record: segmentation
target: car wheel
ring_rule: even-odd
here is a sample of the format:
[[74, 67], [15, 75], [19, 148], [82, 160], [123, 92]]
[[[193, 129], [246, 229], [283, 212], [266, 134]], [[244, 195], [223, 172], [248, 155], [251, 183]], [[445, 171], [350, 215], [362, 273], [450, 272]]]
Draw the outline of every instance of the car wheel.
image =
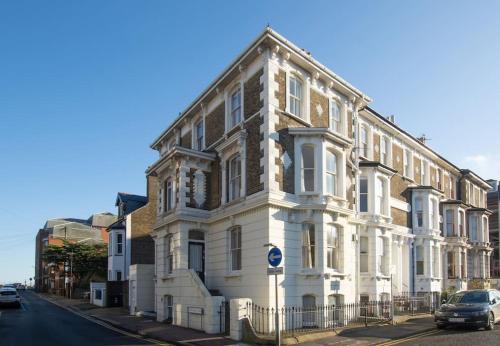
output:
[[436, 325], [437, 329], [445, 329], [446, 327], [446, 325], [442, 324], [438, 324]]
[[495, 319], [493, 313], [490, 313], [488, 323], [485, 329], [488, 330], [492, 330], [494, 329]]

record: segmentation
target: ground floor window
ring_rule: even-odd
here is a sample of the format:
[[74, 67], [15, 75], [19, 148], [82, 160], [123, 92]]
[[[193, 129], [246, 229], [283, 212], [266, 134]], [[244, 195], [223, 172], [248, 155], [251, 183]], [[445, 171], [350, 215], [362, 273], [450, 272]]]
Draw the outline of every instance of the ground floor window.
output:
[[102, 290], [98, 289], [97, 288], [94, 292], [94, 299], [97, 300], [102, 300]]
[[306, 327], [311, 327], [316, 325], [316, 316], [315, 312], [316, 308], [316, 300], [315, 296], [311, 295], [305, 295], [302, 297], [303, 315], [303, 326]]
[[169, 295], [165, 295], [164, 299], [165, 313], [165, 321], [168, 323], [172, 323], [173, 317], [173, 296]]

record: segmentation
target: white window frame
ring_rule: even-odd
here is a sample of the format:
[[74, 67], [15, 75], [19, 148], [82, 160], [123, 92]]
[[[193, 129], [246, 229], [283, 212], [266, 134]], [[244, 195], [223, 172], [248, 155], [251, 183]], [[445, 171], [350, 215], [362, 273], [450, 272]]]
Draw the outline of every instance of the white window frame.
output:
[[228, 232], [229, 250], [229, 266], [230, 272], [237, 272], [241, 271], [242, 267], [242, 234], [240, 226], [236, 226], [231, 228]]
[[360, 273], [368, 273], [369, 271], [369, 251], [370, 253], [369, 244], [369, 237], [365, 236], [360, 236], [359, 244], [360, 262]]
[[228, 160], [228, 202], [239, 199], [241, 196], [242, 172], [242, 168], [240, 155], [236, 154]]
[[[241, 85], [239, 85], [232, 89], [229, 95], [229, 109], [228, 126], [228, 130], [232, 129], [241, 123], [242, 119], [243, 109], [243, 105], [242, 90]], [[239, 101], [239, 104], [234, 104], [235, 99]], [[237, 99], [232, 98], [237, 94]]]
[[413, 157], [412, 153], [410, 149], [404, 149], [403, 156], [403, 175], [408, 178], [412, 179], [413, 178], [412, 169], [412, 163]]
[[[119, 232], [117, 232], [116, 235], [116, 248], [115, 255], [123, 255], [123, 251], [124, 241], [123, 233]], [[121, 238], [121, 241], [118, 240]]]
[[173, 179], [170, 177], [169, 178], [165, 180], [165, 201], [164, 212], [168, 212], [174, 209], [174, 202], [175, 198], [174, 187], [174, 183]]
[[390, 275], [389, 264], [389, 259], [390, 257], [388, 252], [389, 250], [389, 239], [386, 237], [382, 236], [378, 236], [377, 238], [378, 246], [377, 261], [377, 265], [378, 273], [383, 275], [386, 276]]
[[[469, 228], [469, 239], [472, 241], [478, 241], [479, 237], [478, 239], [478, 216], [474, 214], [470, 215], [469, 216], [469, 220], [468, 224]], [[475, 237], [471, 237], [474, 233]], [[475, 228], [472, 226], [474, 226], [474, 222], [475, 224]], [[475, 222], [471, 221], [474, 220], [475, 220]]]
[[[425, 275], [425, 254], [424, 252], [425, 250], [423, 245], [417, 245], [415, 248], [415, 272], [417, 276]], [[418, 267], [420, 263], [421, 267]], [[418, 270], [421, 269], [421, 272]]]
[[432, 248], [433, 250], [433, 254], [432, 267], [433, 277], [436, 278], [440, 277], [439, 268], [440, 268], [439, 264], [440, 250], [438, 246], [436, 245], [435, 244]]
[[[204, 149], [205, 145], [205, 137], [204, 120], [205, 119], [201, 118], [194, 124], [194, 143], [193, 148], [200, 151]], [[200, 127], [201, 124], [201, 134], [199, 133]]]
[[326, 238], [327, 246], [327, 268], [336, 271], [341, 271], [341, 263], [342, 241], [342, 232], [341, 228], [335, 225], [327, 225], [327, 234]]
[[375, 180], [376, 184], [375, 189], [375, 194], [376, 214], [384, 215], [388, 215], [387, 200], [387, 181], [384, 177], [378, 176]]
[[385, 165], [388, 166], [389, 166], [389, 141], [387, 137], [383, 135], [381, 135], [380, 140], [380, 162]]
[[424, 227], [423, 210], [423, 198], [419, 196], [415, 198], [415, 204], [416, 226], [419, 227]]
[[[363, 213], [369, 212], [369, 182], [368, 177], [364, 176], [361, 176], [359, 180], [360, 187], [359, 190], [359, 210], [362, 214]], [[362, 180], [366, 182], [366, 192], [362, 192], [361, 188], [362, 184]], [[366, 201], [366, 210], [362, 210], [362, 200], [365, 199]]]
[[[326, 154], [326, 170], [325, 168], [326, 174], [326, 190], [327, 194], [334, 196], [340, 196], [339, 190], [339, 186], [338, 171], [339, 161], [337, 153], [327, 149]], [[334, 162], [332, 167], [331, 162]]]
[[437, 214], [437, 203], [436, 199], [432, 198], [430, 200], [429, 211], [429, 215], [430, 223], [429, 228], [432, 229], [438, 229]]
[[[455, 211], [452, 209], [448, 209], [445, 211], [446, 227], [445, 225], [446, 236], [448, 237], [452, 237], [457, 235], [457, 231], [455, 229]], [[450, 229], [451, 226], [451, 231]]]
[[369, 153], [369, 130], [367, 125], [363, 124], [362, 124], [360, 128], [360, 156], [365, 158], [368, 159]]
[[314, 269], [316, 264], [316, 228], [314, 224], [310, 223], [304, 223], [302, 227], [301, 237], [302, 239], [302, 269]]
[[[304, 98], [305, 90], [304, 83], [303, 79], [299, 77], [295, 74], [291, 74], [287, 80], [287, 109], [288, 113], [305, 120], [304, 104], [305, 96]], [[295, 84], [295, 90], [297, 85], [300, 85], [299, 95], [292, 93], [292, 82]]]
[[[317, 189], [316, 169], [317, 165], [316, 158], [316, 146], [311, 143], [303, 143], [300, 147], [301, 181], [301, 192], [308, 193], [314, 193]], [[312, 167], [304, 167], [304, 148], [312, 148], [312, 153], [311, 157], [312, 161]], [[313, 183], [312, 189], [306, 189], [306, 184], [305, 177], [306, 171], [312, 171], [313, 178], [312, 185]]]
[[[330, 110], [329, 123], [329, 127], [330, 131], [340, 134], [343, 134], [342, 107], [340, 103], [334, 99], [330, 99]], [[338, 110], [337, 114], [338, 118], [335, 118], [334, 106]]]

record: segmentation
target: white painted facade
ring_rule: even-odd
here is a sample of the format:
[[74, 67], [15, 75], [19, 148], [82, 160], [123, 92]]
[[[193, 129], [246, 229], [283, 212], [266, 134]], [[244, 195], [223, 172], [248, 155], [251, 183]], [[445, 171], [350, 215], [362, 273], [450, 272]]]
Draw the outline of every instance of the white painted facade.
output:
[[129, 248], [128, 244], [130, 240], [127, 241], [126, 233], [125, 229], [111, 229], [109, 232], [108, 255], [108, 281], [123, 281], [127, 280], [130, 262], [130, 253], [128, 256], [126, 249]]
[[[491, 250], [485, 235], [472, 244], [466, 238], [455, 240], [442, 234], [441, 202], [456, 198], [461, 171], [412, 137], [369, 111], [362, 111], [370, 99], [269, 29], [230, 67], [234, 79], [228, 80], [229, 70], [219, 77], [181, 117], [155, 141], [152, 147], [159, 151], [160, 158], [148, 171], [159, 175], [159, 216], [152, 235], [155, 241], [155, 295], [158, 320], [218, 333], [217, 310], [221, 301], [236, 298], [249, 298], [255, 303], [266, 307], [275, 305], [274, 278], [266, 274], [269, 242], [282, 249], [284, 274], [279, 276], [279, 306], [302, 306], [306, 297], [317, 305], [365, 300], [385, 300], [392, 293], [440, 292], [450, 287], [445, 258], [446, 248], [466, 253], [474, 246], [478, 249], [480, 266], [485, 266]], [[197, 123], [230, 96], [235, 87], [241, 86], [260, 69], [263, 69], [260, 113], [262, 117], [260, 146], [262, 171], [260, 175], [262, 190], [247, 196], [246, 160], [249, 144], [243, 125], [254, 116], [244, 120], [238, 132], [228, 127], [231, 110], [226, 101], [225, 118], [225, 135], [210, 147], [202, 143], [205, 152], [180, 147], [180, 138], [194, 128]], [[279, 101], [276, 96], [279, 86], [275, 76], [280, 70], [286, 73], [286, 99], [290, 98], [289, 78], [299, 78], [303, 84], [302, 102], [296, 109], [287, 104], [284, 115], [305, 126], [289, 128], [288, 132], [293, 138], [293, 153], [280, 154], [275, 142], [281, 137], [276, 127], [279, 122]], [[219, 158], [222, 181], [220, 207], [210, 210], [188, 206], [189, 172], [195, 171], [196, 203], [200, 205], [212, 197], [201, 176]], [[316, 90], [329, 97], [329, 105], [339, 103], [339, 129], [311, 127], [310, 90]], [[392, 162], [403, 163], [410, 196], [405, 202], [391, 193], [391, 179], [397, 173]], [[242, 164], [238, 198], [232, 200], [227, 166], [234, 155], [240, 155]], [[294, 193], [284, 193], [275, 177], [279, 172], [277, 161], [286, 169], [294, 169]], [[335, 193], [329, 190], [330, 153], [336, 154]], [[311, 172], [307, 174], [303, 147], [308, 146], [307, 159], [313, 162]], [[394, 221], [402, 212], [410, 218], [406, 226]], [[442, 187], [444, 176], [451, 179], [447, 198]], [[384, 149], [374, 143], [374, 133], [384, 138]], [[393, 152], [393, 143], [403, 148], [403, 158]], [[170, 197], [163, 186], [170, 178], [173, 193]], [[316, 109], [323, 117], [331, 117], [332, 110]], [[354, 139], [349, 137], [348, 119], [352, 119]], [[430, 173], [443, 165], [448, 169], [440, 175]], [[463, 289], [468, 286], [465, 278], [454, 289]], [[422, 214], [415, 210], [416, 198], [421, 202]], [[442, 192], [428, 186], [439, 182]], [[414, 158], [419, 158], [423, 166], [415, 167]], [[486, 269], [478, 270], [487, 279]], [[360, 189], [366, 181], [366, 192]], [[482, 187], [480, 177], [475, 183]], [[166, 205], [165, 198], [173, 198]]]

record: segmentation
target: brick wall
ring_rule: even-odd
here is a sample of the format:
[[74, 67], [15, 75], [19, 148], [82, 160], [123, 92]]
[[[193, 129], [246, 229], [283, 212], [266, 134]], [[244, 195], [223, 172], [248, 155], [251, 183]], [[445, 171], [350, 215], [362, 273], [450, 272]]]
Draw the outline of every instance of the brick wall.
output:
[[403, 174], [403, 149], [399, 146], [395, 144], [393, 144], [393, 168], [398, 171], [399, 174]]
[[148, 203], [144, 206], [131, 213], [131, 264], [154, 264], [154, 243], [150, 235], [154, 224], [156, 222], [157, 202], [157, 178], [151, 175], [147, 177], [147, 189]]
[[260, 160], [263, 156], [263, 152], [260, 148], [261, 137], [260, 126], [263, 121], [263, 117], [259, 115], [251, 119], [245, 124], [247, 135], [246, 172], [246, 194], [250, 195], [263, 190], [264, 184], [260, 182], [260, 175], [264, 173], [264, 167], [261, 166]]
[[411, 218], [409, 215], [409, 213], [399, 209], [391, 207], [391, 216], [393, 220], [393, 224], [394, 224], [406, 227], [411, 227]]
[[214, 209], [220, 206], [221, 194], [221, 188], [222, 184], [221, 179], [222, 179], [220, 169], [221, 171], [220, 159], [218, 156], [215, 161], [211, 165], [211, 172], [205, 172], [207, 185], [206, 184], [207, 196], [207, 202], [206, 200], [207, 209], [210, 210]]
[[285, 71], [281, 70], [279, 70], [278, 74], [275, 74], [275, 80], [278, 84], [278, 90], [275, 91], [275, 97], [278, 99], [279, 109], [284, 111], [286, 107], [286, 75]]
[[260, 82], [260, 78], [263, 74], [263, 69], [260, 69], [257, 73], [250, 77], [244, 85], [244, 118], [247, 119], [256, 113], [262, 108], [263, 104], [260, 98], [260, 93], [263, 89], [264, 85]]
[[329, 105], [328, 98], [311, 88], [310, 91], [310, 120], [313, 127], [317, 127], [326, 128], [329, 126]]
[[398, 174], [395, 174], [391, 179], [391, 197], [395, 198], [402, 201], [407, 202], [409, 199], [408, 193], [407, 189], [409, 185], [409, 181]]
[[218, 140], [224, 135], [225, 127], [225, 103], [223, 102], [214, 109], [211, 113], [206, 116], [205, 121], [205, 135], [206, 147], [208, 147], [214, 143]]

